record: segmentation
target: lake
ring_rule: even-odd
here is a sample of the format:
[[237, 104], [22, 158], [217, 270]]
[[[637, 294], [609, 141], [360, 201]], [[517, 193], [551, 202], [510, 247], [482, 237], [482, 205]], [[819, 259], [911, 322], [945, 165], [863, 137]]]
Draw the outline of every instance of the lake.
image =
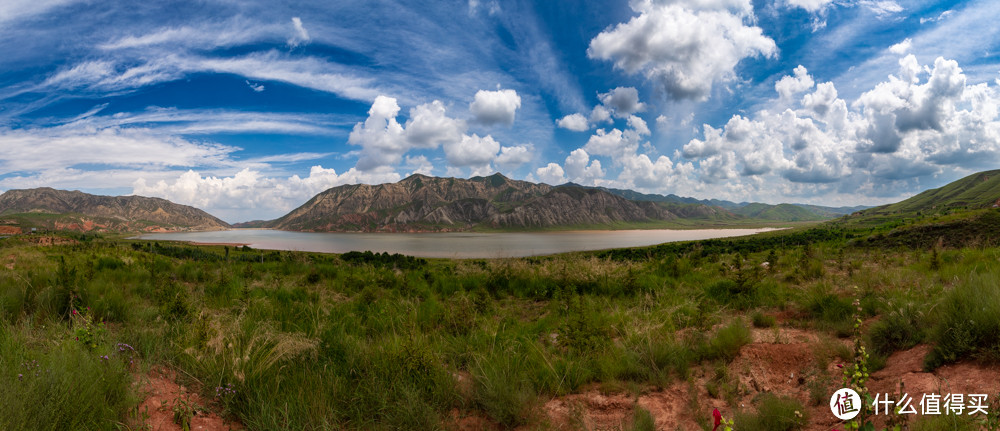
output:
[[256, 229], [235, 229], [222, 231], [142, 234], [137, 239], [177, 241], [208, 244], [215, 243], [246, 244], [253, 248], [336, 253], [355, 251], [389, 252], [422, 257], [455, 258], [475, 258], [520, 257], [568, 252], [644, 246], [669, 242], [743, 236], [774, 230], [775, 228], [743, 229], [646, 230], [582, 231], [495, 233], [314, 233]]

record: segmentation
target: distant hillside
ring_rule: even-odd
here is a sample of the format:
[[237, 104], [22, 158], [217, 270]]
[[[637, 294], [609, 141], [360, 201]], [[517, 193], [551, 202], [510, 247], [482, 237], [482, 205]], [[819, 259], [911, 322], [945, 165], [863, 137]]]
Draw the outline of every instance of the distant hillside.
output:
[[689, 197], [683, 197], [672, 194], [665, 195], [640, 193], [633, 190], [583, 186], [573, 183], [567, 183], [566, 185], [579, 187], [594, 188], [606, 191], [610, 193], [624, 197], [629, 200], [687, 204], [694, 204], [714, 206], [729, 210], [737, 209], [748, 204], [747, 202], [735, 203], [730, 201], [715, 199], [700, 199]]
[[266, 220], [253, 220], [250, 221], [235, 223], [230, 226], [233, 228], [241, 229], [260, 228], [264, 228], [271, 222]]
[[74, 191], [57, 190], [50, 188], [35, 188], [37, 189], [10, 190], [0, 195], [0, 225], [18, 227], [23, 229], [38, 228], [83, 231], [162, 231], [185, 230], [211, 230], [229, 228], [228, 224], [197, 208], [173, 203], [164, 199], [135, 196], [100, 196]]
[[734, 213], [750, 218], [781, 221], [818, 221], [828, 219], [832, 217], [819, 214], [806, 208], [797, 205], [789, 204], [784, 204], [772, 205], [760, 203], [752, 203], [733, 210]]
[[985, 208], [1000, 204], [1000, 170], [994, 170], [974, 174], [953, 182], [940, 188], [928, 190], [901, 202], [871, 209], [865, 212], [880, 213], [904, 213], [922, 211], [930, 211], [951, 208], [966, 208], [970, 209]]
[[923, 216], [948, 212], [956, 210], [991, 208], [995, 206], [1000, 206], [1000, 170], [993, 170], [974, 174], [958, 180], [936, 189], [930, 189], [900, 202], [867, 209], [847, 217], [844, 221], [849, 221], [865, 223], [880, 223], [907, 217]]
[[[743, 202], [737, 203], [725, 200], [713, 199], [700, 199], [689, 197], [681, 197], [674, 194], [663, 195], [655, 194], [647, 194], [629, 190], [600, 187], [588, 187], [603, 190], [630, 200], [685, 204], [694, 204], [716, 206], [742, 216], [769, 221], [815, 221], [831, 219], [871, 207], [864, 206], [848, 207], [830, 207], [802, 204], [784, 204], [772, 205], [768, 204]], [[587, 187], [571, 183], [566, 184], [579, 187]], [[789, 208], [791, 205], [802, 209]]]
[[833, 218], [854, 213], [866, 209], [871, 208], [871, 206], [853, 206], [831, 207], [803, 204], [792, 204], [806, 209], [818, 215], [828, 218]]
[[644, 201], [633, 201], [602, 190], [568, 185], [552, 186], [508, 179], [499, 173], [490, 176], [467, 179], [429, 177], [424, 175], [414, 175], [396, 183], [376, 185], [349, 185], [332, 188], [321, 193], [288, 214], [264, 225], [271, 228], [306, 231], [355, 231], [378, 232], [460, 231], [476, 229], [533, 229], [591, 227], [617, 227], [656, 223], [681, 222], [685, 220], [732, 220], [738, 218], [722, 209], [705, 205], [673, 204]]

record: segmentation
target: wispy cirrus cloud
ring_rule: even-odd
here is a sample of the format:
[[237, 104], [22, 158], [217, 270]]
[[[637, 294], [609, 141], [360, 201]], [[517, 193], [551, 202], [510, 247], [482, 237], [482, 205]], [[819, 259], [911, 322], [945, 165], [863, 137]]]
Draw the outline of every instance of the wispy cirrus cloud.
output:
[[272, 50], [233, 58], [212, 58], [193, 55], [170, 54], [141, 61], [137, 64], [130, 61], [104, 60], [87, 61], [62, 70], [45, 80], [35, 91], [50, 87], [102, 93], [134, 90], [155, 84], [176, 80], [191, 73], [229, 73], [257, 80], [276, 81], [336, 94], [349, 99], [368, 101], [380, 93], [374, 78], [358, 76], [347, 67], [312, 57], [292, 57], [277, 51]]
[[337, 135], [346, 133], [353, 124], [354, 116], [325, 114], [235, 111], [204, 109], [151, 108], [144, 111], [97, 116], [96, 114], [108, 106], [103, 104], [66, 123], [67, 127], [103, 129], [115, 127], [136, 127], [154, 129], [158, 135], [203, 135], [221, 133], [271, 133], [317, 135]]
[[56, 8], [80, 2], [82, 0], [6, 0], [0, 3], [0, 30], [8, 23], [30, 18], [39, 15]]

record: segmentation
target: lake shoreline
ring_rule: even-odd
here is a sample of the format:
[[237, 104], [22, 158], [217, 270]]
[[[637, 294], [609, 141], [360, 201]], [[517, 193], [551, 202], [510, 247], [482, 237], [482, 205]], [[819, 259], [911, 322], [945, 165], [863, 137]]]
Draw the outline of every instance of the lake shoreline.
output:
[[488, 233], [470, 232], [382, 233], [350, 232], [336, 233], [317, 233], [262, 229], [236, 229], [209, 232], [167, 233], [142, 234], [131, 239], [184, 242], [199, 245], [248, 246], [254, 249], [315, 252], [340, 254], [352, 251], [365, 251], [395, 253], [419, 257], [463, 259], [474, 258], [503, 258], [537, 256], [621, 248], [640, 247], [672, 242], [739, 237], [775, 231], [780, 228], [762, 228], [625, 230]]

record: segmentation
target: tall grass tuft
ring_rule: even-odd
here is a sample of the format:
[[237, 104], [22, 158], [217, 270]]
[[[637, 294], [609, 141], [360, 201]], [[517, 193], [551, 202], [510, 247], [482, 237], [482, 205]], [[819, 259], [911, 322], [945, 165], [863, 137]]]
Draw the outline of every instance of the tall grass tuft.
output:
[[537, 392], [525, 366], [527, 355], [522, 342], [514, 340], [507, 341], [499, 340], [485, 354], [478, 356], [472, 365], [471, 371], [474, 385], [473, 391], [474, 402], [494, 420], [506, 427], [514, 427], [525, 424], [533, 417], [533, 410], [537, 401]]
[[1000, 291], [997, 287], [1000, 283], [1000, 277], [994, 273], [971, 275], [949, 292], [935, 310], [936, 323], [931, 330], [931, 339], [935, 345], [932, 351], [925, 359], [925, 368], [934, 369], [942, 365], [967, 357], [991, 361], [1000, 361]]
[[122, 426], [138, 400], [128, 368], [128, 362], [117, 357], [110, 346], [104, 345], [93, 351], [71, 339], [43, 347], [29, 341], [15, 328], [4, 324], [0, 326], [0, 389], [0, 429], [11, 430], [44, 429], [112, 429]]
[[757, 402], [756, 412], [738, 412], [733, 420], [740, 431], [791, 431], [803, 428], [808, 422], [807, 411], [799, 401], [789, 397], [781, 397], [767, 392], [761, 396]]

